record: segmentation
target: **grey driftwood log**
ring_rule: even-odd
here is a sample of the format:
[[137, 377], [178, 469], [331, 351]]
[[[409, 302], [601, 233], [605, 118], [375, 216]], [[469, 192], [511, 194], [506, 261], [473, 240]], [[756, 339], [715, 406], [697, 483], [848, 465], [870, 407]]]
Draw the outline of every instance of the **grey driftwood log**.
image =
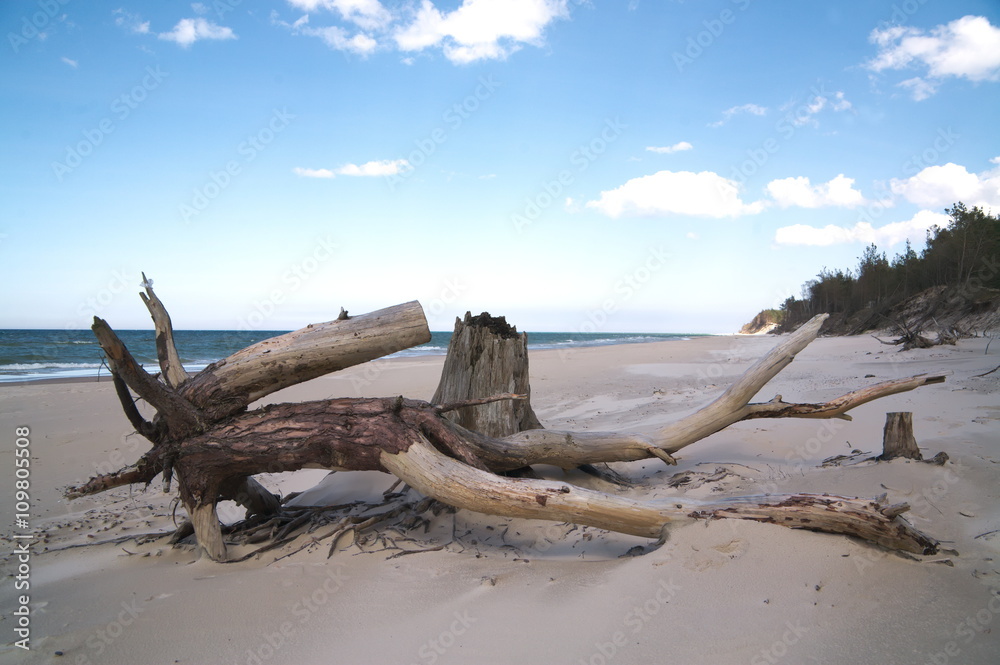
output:
[[[153, 445], [134, 465], [66, 489], [69, 499], [124, 485], [176, 478], [181, 501], [190, 515], [198, 543], [213, 560], [227, 560], [227, 550], [215, 509], [219, 500], [234, 499], [256, 511], [283, 510], [252, 478], [253, 474], [319, 467], [334, 470], [376, 470], [391, 473], [419, 492], [455, 507], [499, 515], [571, 522], [649, 538], [662, 538], [667, 527], [709, 517], [749, 519], [786, 526], [855, 536], [892, 549], [923, 554], [935, 553], [938, 542], [916, 530], [899, 516], [909, 508], [904, 504], [888, 505], [886, 500], [803, 494], [727, 498], [709, 502], [679, 498], [643, 500], [585, 489], [566, 482], [504, 477], [500, 473], [542, 463], [567, 468], [588, 464], [657, 458], [671, 465], [676, 452], [742, 419], [787, 417], [851, 419], [846, 411], [877, 398], [944, 381], [944, 375], [921, 375], [870, 386], [821, 404], [787, 403], [779, 396], [765, 403], [749, 403], [756, 393], [814, 339], [827, 315], [818, 315], [772, 349], [714, 401], [698, 411], [651, 432], [581, 432], [538, 429], [522, 431], [502, 438], [467, 429], [443, 416], [449, 411], [496, 401], [526, 400], [526, 395], [506, 394], [439, 405], [400, 397], [325, 400], [268, 405], [248, 411], [251, 403], [281, 388], [429, 341], [430, 336], [420, 304], [413, 301], [375, 312], [314, 325], [248, 347], [179, 382], [170, 371], [156, 378], [138, 365], [107, 323], [95, 316], [94, 331], [107, 356], [121, 405], [132, 426]], [[145, 297], [159, 334], [170, 322], [147, 281]], [[135, 407], [133, 392], [157, 410], [153, 420], [146, 420]], [[161, 364], [169, 365], [174, 355], [158, 343]]]

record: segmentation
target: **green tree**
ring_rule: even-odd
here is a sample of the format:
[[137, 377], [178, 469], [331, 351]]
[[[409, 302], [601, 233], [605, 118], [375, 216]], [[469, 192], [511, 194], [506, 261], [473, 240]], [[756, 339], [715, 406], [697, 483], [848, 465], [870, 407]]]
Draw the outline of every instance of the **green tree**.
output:
[[865, 250], [859, 260], [855, 290], [855, 304], [858, 309], [875, 305], [883, 301], [887, 297], [890, 284], [890, 265], [884, 253], [880, 253], [876, 245], [872, 242]]

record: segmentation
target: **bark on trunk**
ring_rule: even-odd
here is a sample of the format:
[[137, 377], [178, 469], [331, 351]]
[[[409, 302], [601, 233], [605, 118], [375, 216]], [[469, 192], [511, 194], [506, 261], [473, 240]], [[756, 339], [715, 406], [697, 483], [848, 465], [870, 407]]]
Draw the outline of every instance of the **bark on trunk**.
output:
[[883, 434], [883, 451], [878, 459], [889, 460], [899, 457], [917, 460], [922, 460], [923, 458], [913, 435], [912, 412], [888, 412], [886, 416]]
[[446, 417], [467, 429], [493, 437], [503, 437], [525, 430], [538, 429], [542, 427], [531, 407], [526, 333], [520, 333], [506, 322], [504, 317], [491, 317], [487, 312], [474, 317], [467, 311], [464, 320], [457, 319], [438, 386], [432, 399], [434, 404], [444, 404], [507, 394], [525, 395], [526, 399], [498, 401], [454, 410]]

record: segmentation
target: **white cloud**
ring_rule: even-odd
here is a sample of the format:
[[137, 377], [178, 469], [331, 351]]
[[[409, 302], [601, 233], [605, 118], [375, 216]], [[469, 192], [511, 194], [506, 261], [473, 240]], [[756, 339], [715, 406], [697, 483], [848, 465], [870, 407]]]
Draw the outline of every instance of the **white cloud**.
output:
[[186, 18], [180, 20], [170, 32], [160, 33], [158, 37], [164, 40], [175, 42], [184, 48], [188, 47], [196, 41], [202, 39], [226, 40], [237, 38], [230, 28], [215, 24], [202, 18]]
[[791, 177], [772, 181], [765, 187], [779, 207], [786, 208], [792, 206], [807, 208], [815, 208], [827, 206], [853, 207], [867, 203], [861, 192], [853, 187], [855, 180], [841, 174], [826, 183], [813, 186], [807, 177]]
[[836, 91], [831, 98], [824, 92], [818, 92], [807, 102], [798, 106], [785, 117], [795, 126], [802, 126], [807, 125], [818, 126], [818, 121], [813, 117], [828, 108], [838, 112], [851, 110], [854, 106], [846, 99], [843, 91]]
[[740, 185], [711, 171], [696, 173], [685, 171], [661, 171], [651, 175], [631, 179], [616, 189], [601, 192], [600, 199], [588, 202], [585, 207], [595, 209], [613, 218], [624, 216], [664, 216], [672, 214], [721, 218], [760, 213], [765, 207], [764, 202], [746, 203], [740, 199]]
[[[353, 36], [349, 36], [346, 30], [337, 26], [331, 26], [322, 28], [314, 28], [304, 27], [299, 30], [302, 34], [320, 37], [329, 47], [337, 50], [349, 52], [364, 56], [371, 54], [377, 49], [378, 43], [375, 39], [364, 33], [358, 33]], [[297, 21], [296, 26], [303, 25]]]
[[845, 97], [843, 91], [837, 91], [831, 104], [833, 109], [836, 111], [845, 111], [853, 108], [852, 104]]
[[300, 177], [315, 178], [335, 178], [335, 173], [328, 169], [313, 169], [298, 167], [294, 167], [293, 172]]
[[115, 18], [115, 24], [120, 27], [134, 33], [143, 34], [148, 34], [150, 25], [149, 21], [142, 21], [138, 15], [128, 12], [120, 8], [113, 11], [112, 14]]
[[669, 146], [659, 147], [650, 146], [645, 148], [645, 150], [659, 154], [670, 154], [676, 152], [689, 150], [693, 149], [693, 145], [685, 140]]
[[909, 90], [912, 96], [915, 101], [922, 101], [936, 94], [938, 88], [940, 83], [936, 81], [929, 81], [920, 77], [916, 77], [899, 82], [898, 86]]
[[723, 112], [723, 119], [709, 124], [710, 127], [718, 127], [723, 125], [730, 120], [733, 116], [745, 113], [758, 116], [766, 115], [768, 108], [751, 103], [731, 107]]
[[[272, 11], [271, 21], [296, 33], [320, 37], [332, 48], [367, 55], [381, 48], [394, 47], [405, 54], [438, 47], [452, 63], [464, 64], [487, 59], [504, 59], [526, 44], [542, 45], [545, 28], [556, 19], [569, 17], [568, 0], [462, 0], [455, 9], [439, 9], [431, 0], [396, 4], [390, 9], [377, 0], [287, 0], [289, 5], [307, 13], [292, 24], [278, 18], [277, 12]], [[314, 15], [321, 10], [337, 14], [339, 19], [361, 28], [361, 32], [351, 36], [352, 31], [337, 25], [325, 27], [305, 27], [310, 21], [310, 12]], [[402, 62], [410, 66], [414, 63], [413, 57], [405, 57]]]
[[944, 214], [924, 210], [919, 212], [910, 220], [892, 223], [876, 228], [866, 222], [858, 222], [852, 227], [829, 225], [822, 228], [799, 224], [778, 228], [775, 235], [775, 243], [780, 245], [809, 246], [826, 246], [849, 243], [874, 243], [881, 246], [893, 246], [909, 238], [913, 243], [923, 242], [927, 230], [935, 225], [943, 227], [947, 225], [949, 217]]
[[928, 33], [918, 28], [897, 26], [873, 31], [868, 39], [879, 47], [879, 52], [867, 65], [872, 71], [898, 70], [911, 67], [926, 67], [927, 76], [909, 79], [897, 85], [909, 89], [914, 99], [919, 101], [934, 94], [941, 80], [950, 77], [965, 78], [972, 81], [1000, 81], [1000, 28], [992, 25], [986, 17], [968, 15], [944, 25], [938, 25]]
[[333, 178], [338, 175], [347, 176], [374, 177], [395, 175], [410, 169], [411, 167], [408, 161], [404, 159], [396, 160], [380, 160], [370, 161], [360, 165], [349, 163], [336, 169], [311, 169], [299, 167], [294, 168], [293, 172], [301, 177], [318, 178]]
[[61, 61], [74, 69], [78, 68], [78, 61], [71, 59], [67, 57], [61, 57]]
[[338, 13], [343, 20], [351, 22], [366, 30], [376, 30], [385, 28], [393, 19], [392, 14], [377, 0], [288, 0], [289, 5], [307, 12], [313, 12], [320, 9]]
[[942, 165], [926, 167], [911, 178], [890, 180], [890, 188], [893, 194], [900, 195], [910, 202], [925, 208], [944, 208], [960, 201], [970, 207], [977, 206], [987, 209], [1000, 210], [1000, 168], [995, 168], [978, 174], [970, 172], [963, 166], [952, 163]]
[[208, 6], [200, 2], [196, 2], [191, 4], [191, 8], [196, 14], [203, 15], [207, 14], [210, 10]]
[[542, 43], [544, 30], [554, 20], [568, 17], [568, 0], [464, 0], [456, 10], [442, 12], [429, 0], [424, 0], [407, 26], [396, 29], [392, 36], [397, 46], [402, 51], [418, 51], [430, 47], [441, 47], [446, 57], [454, 63], [463, 64], [483, 59], [504, 59], [527, 43], [537, 45]]
[[404, 159], [399, 159], [395, 160], [388, 160], [370, 161], [360, 165], [348, 164], [336, 170], [337, 175], [362, 176], [381, 176], [394, 175], [409, 169], [410, 165], [408, 161]]

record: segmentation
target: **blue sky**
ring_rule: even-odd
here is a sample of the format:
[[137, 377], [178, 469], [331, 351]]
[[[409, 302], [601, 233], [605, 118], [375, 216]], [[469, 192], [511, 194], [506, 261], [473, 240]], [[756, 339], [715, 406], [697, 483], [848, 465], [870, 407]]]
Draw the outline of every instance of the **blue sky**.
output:
[[892, 256], [908, 236], [920, 249], [926, 231], [955, 200], [1000, 211], [1000, 86], [1000, 9], [994, 1], [799, 2], [717, 1], [434, 0], [206, 0], [202, 3], [41, 0], [0, 4], [2, 90], [0, 260], [0, 328], [85, 328], [96, 313], [120, 329], [151, 326], [139, 297], [140, 270], [152, 277], [178, 328], [290, 329], [335, 317], [342, 305], [355, 314], [418, 298], [434, 330], [449, 330], [457, 314], [488, 310], [529, 331], [733, 332], [762, 308], [776, 305], [824, 267], [851, 267], [872, 240]]

